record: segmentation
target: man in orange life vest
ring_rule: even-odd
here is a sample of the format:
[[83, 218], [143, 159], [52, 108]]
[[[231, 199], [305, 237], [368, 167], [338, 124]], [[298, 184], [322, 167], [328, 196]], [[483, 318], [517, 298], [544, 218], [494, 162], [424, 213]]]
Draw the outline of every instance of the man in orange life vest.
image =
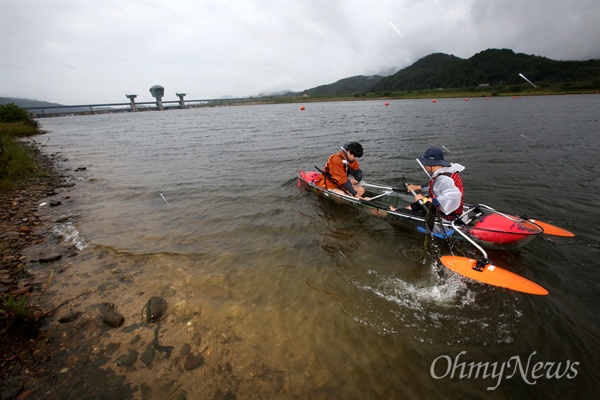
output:
[[[359, 182], [362, 180], [362, 171], [357, 160], [363, 155], [363, 149], [361, 144], [357, 142], [351, 142], [343, 146], [341, 151], [330, 156], [324, 168], [323, 173], [315, 182], [317, 186], [361, 199], [365, 191], [364, 187], [360, 186]], [[350, 174], [354, 178], [348, 178]]]
[[430, 201], [442, 218], [451, 220], [462, 214], [464, 192], [462, 179], [459, 173], [466, 168], [462, 165], [445, 161], [443, 151], [435, 146], [426, 150], [423, 156], [418, 157], [418, 160], [431, 178], [428, 184], [424, 185], [408, 185], [407, 188], [412, 189], [416, 192], [428, 193], [430, 197], [426, 197], [421, 194], [415, 196], [415, 203], [410, 206], [412, 210], [418, 211], [420, 207], [418, 203], [419, 200], [426, 202]]

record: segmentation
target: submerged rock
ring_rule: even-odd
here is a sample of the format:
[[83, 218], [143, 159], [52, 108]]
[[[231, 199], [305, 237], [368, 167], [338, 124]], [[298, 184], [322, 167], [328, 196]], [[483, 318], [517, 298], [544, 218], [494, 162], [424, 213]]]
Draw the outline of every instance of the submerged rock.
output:
[[166, 310], [167, 306], [167, 302], [161, 297], [156, 296], [152, 296], [149, 300], [145, 308], [145, 318], [147, 322], [158, 322], [163, 316]]
[[140, 358], [140, 359], [144, 364], [149, 365], [151, 364], [155, 357], [155, 352], [153, 348], [149, 345], [142, 354]]
[[70, 311], [61, 317], [59, 320], [60, 323], [66, 323], [71, 322], [78, 318], [82, 313], [83, 312], [77, 311]]
[[120, 356], [116, 361], [116, 365], [121, 366], [131, 366], [138, 358], [139, 354], [136, 350], [130, 349], [129, 348], [128, 353], [127, 353]]
[[124, 322], [124, 317], [120, 314], [114, 310], [114, 304], [110, 303], [101, 303], [99, 308], [103, 316], [103, 322], [110, 326], [115, 328], [121, 326]]
[[196, 369], [204, 364], [204, 357], [201, 355], [197, 355], [193, 353], [190, 353], [186, 358], [184, 365], [184, 370], [189, 371]]
[[124, 317], [115, 311], [111, 311], [111, 312], [106, 313], [103, 318], [103, 322], [112, 327], [117, 328], [115, 327], [120, 327], [124, 322]]
[[57, 261], [61, 259], [62, 257], [62, 255], [57, 253], [53, 253], [48, 255], [47, 255], [39, 259], [38, 261], [42, 263], [47, 263]]

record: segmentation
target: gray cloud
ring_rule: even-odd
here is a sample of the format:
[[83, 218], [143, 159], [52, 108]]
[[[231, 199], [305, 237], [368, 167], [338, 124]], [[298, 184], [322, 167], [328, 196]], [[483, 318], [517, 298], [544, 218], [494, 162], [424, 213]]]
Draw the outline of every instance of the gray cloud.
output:
[[69, 104], [126, 102], [125, 93], [139, 95], [139, 101], [150, 101], [149, 87], [158, 83], [166, 88], [166, 98], [175, 100], [175, 92], [187, 92], [187, 99], [204, 99], [225, 96], [247, 96], [289, 89], [297, 91], [356, 75], [369, 75], [393, 68], [400, 69], [433, 52], [442, 52], [466, 58], [488, 48], [509, 48], [515, 51], [562, 60], [600, 58], [600, 3], [596, 1], [376, 1], [353, 2], [333, 1], [212, 1], [160, 2], [96, 1], [76, 2], [54, 1], [1, 1], [1, 52], [0, 95], [10, 97], [23, 97]]

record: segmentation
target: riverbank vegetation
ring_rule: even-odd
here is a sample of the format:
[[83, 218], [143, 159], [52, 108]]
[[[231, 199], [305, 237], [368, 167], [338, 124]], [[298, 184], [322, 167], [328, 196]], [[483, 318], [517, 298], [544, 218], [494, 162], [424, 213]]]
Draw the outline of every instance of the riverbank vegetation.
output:
[[358, 92], [350, 94], [299, 96], [299, 95], [261, 98], [254, 99], [254, 103], [258, 104], [281, 103], [301, 103], [331, 101], [378, 100], [427, 99], [460, 98], [520, 97], [533, 96], [564, 95], [600, 94], [600, 79], [584, 82], [545, 83], [534, 87], [529, 84], [524, 84], [468, 87], [441, 89], [403, 90], [376, 92], [374, 91]]
[[24, 140], [26, 138], [41, 133], [38, 122], [33, 119], [26, 110], [13, 104], [8, 104], [4, 105], [0, 105], [0, 191], [10, 190], [20, 183], [39, 173], [39, 169], [32, 156], [31, 152], [35, 150], [35, 142]]

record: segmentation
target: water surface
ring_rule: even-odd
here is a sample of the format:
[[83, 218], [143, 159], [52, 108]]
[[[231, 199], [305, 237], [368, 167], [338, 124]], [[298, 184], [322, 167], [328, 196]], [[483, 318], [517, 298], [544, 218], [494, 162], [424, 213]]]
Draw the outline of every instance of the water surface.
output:
[[[159, 377], [172, 376], [191, 398], [212, 398], [214, 393], [232, 392], [240, 398], [459, 398], [474, 397], [507, 398], [589, 397], [597, 391], [600, 318], [597, 314], [600, 245], [599, 214], [600, 95], [542, 97], [392, 101], [386, 106], [380, 101], [309, 103], [302, 112], [299, 105], [244, 106], [52, 118], [39, 120], [48, 132], [44, 150], [65, 157], [64, 168], [87, 167], [71, 173], [80, 179], [71, 194], [78, 216], [74, 224], [55, 227], [83, 250], [70, 272], [70, 282], [59, 289], [67, 294], [116, 282], [99, 296], [109, 296], [131, 323], [136, 322], [148, 295], [164, 295], [169, 304], [163, 342], [178, 349], [192, 342], [206, 357], [206, 367], [181, 374], [169, 359], [123, 372], [132, 385], [151, 384]], [[445, 146], [447, 159], [467, 166], [463, 175], [467, 202], [485, 203], [503, 211], [528, 215], [575, 232], [576, 238], [538, 238], [522, 250], [489, 252], [492, 261], [543, 286], [551, 295], [538, 297], [469, 282], [446, 270], [436, 259], [449, 251], [448, 244], [431, 241], [354, 208], [343, 206], [296, 187], [295, 170], [321, 168], [328, 157], [348, 141], [361, 141], [366, 152], [361, 162], [367, 180], [401, 186], [403, 173], [411, 182], [425, 183], [426, 177], [414, 159], [430, 146]], [[575, 378], [541, 378], [533, 386], [518, 373], [509, 379], [445, 377], [437, 380], [431, 364], [443, 372], [441, 355], [454, 359], [462, 351], [465, 362], [502, 363], [517, 355], [525, 362], [579, 362]], [[129, 342], [131, 334], [115, 329], [106, 340]], [[229, 380], [214, 372], [225, 365]], [[478, 254], [464, 245], [465, 254]]]

